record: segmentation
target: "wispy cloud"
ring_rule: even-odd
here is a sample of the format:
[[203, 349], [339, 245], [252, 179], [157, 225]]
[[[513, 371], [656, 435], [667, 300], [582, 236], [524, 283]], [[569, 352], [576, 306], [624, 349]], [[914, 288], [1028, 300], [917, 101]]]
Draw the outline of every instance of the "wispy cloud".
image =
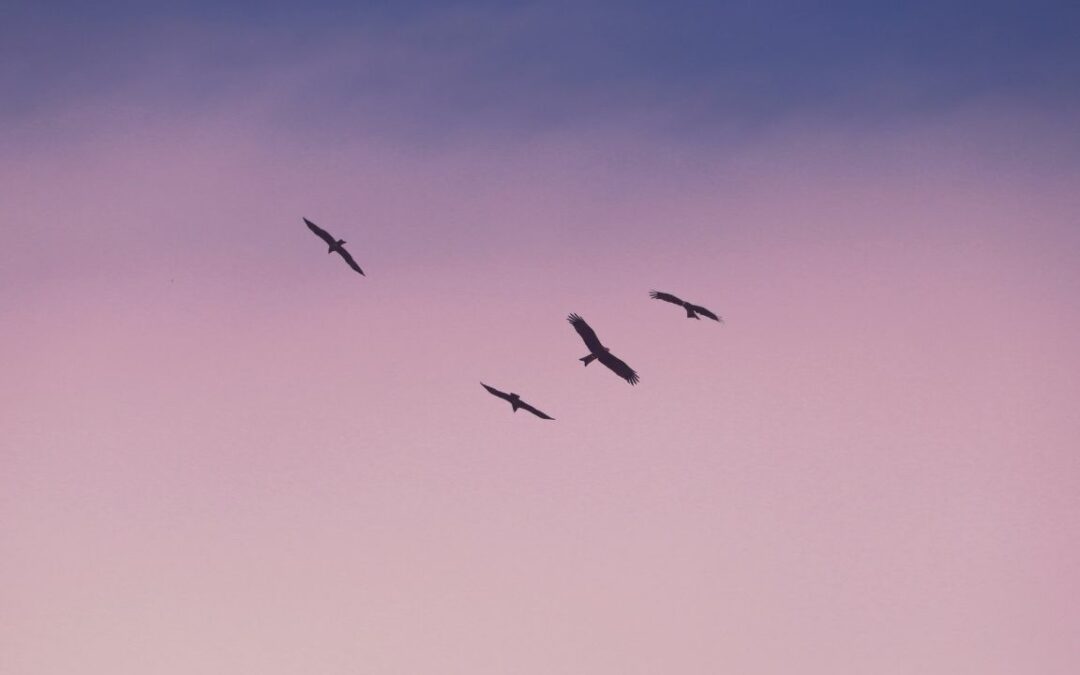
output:
[[745, 133], [761, 126], [808, 116], [833, 118], [855, 126], [936, 114], [975, 102], [1073, 112], [1080, 97], [1080, 10], [1067, 3], [907, 3], [895, 6], [845, 2], [824, 8], [789, 2], [704, 7], [685, 3], [475, 3], [345, 4], [324, 3], [303, 11], [286, 4], [221, 9], [207, 2], [168, 8], [110, 2], [94, 10], [25, 7], [13, 10], [3, 30], [2, 115], [8, 124], [82, 115], [102, 104], [124, 107], [136, 115], [193, 114], [243, 102], [279, 128], [312, 132], [390, 134], [418, 142], [460, 134], [538, 133], [573, 126], [627, 125], [669, 134]]

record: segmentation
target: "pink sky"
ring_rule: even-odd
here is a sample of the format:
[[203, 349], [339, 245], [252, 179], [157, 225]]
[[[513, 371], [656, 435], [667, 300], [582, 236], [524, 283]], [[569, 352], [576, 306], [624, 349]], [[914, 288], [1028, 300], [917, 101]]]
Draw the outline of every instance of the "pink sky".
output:
[[[29, 146], [0, 160], [6, 242], [0, 254], [0, 550], [0, 672], [16, 674], [365, 673], [517, 674], [1072, 673], [1078, 661], [1080, 570], [1080, 355], [1077, 172], [1053, 156], [1054, 128], [1020, 111], [998, 119], [968, 111], [950, 119], [855, 135], [831, 124], [791, 126], [734, 149], [576, 128], [507, 143], [462, 142], [406, 149], [372, 136], [317, 144], [276, 137], [240, 112], [99, 128], [70, 142]], [[582, 345], [564, 317], [581, 313], [643, 377], [634, 389], [598, 366], [581, 369]], [[346, 240], [369, 277], [354, 276], [302, 226], [305, 215]], [[728, 323], [694, 322], [646, 295], [656, 287], [716, 309]], [[558, 419], [549, 423], [518, 414], [480, 390], [480, 381], [520, 394]]]

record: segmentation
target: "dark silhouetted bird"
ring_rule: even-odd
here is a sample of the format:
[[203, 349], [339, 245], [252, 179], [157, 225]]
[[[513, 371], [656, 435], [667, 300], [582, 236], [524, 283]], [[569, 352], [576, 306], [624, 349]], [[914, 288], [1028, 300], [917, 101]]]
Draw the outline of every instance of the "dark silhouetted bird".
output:
[[698, 306], [682, 300], [675, 296], [667, 293], [655, 291], [650, 291], [651, 298], [668, 302], [685, 308], [687, 313], [687, 318], [691, 318], [700, 320], [700, 314], [718, 322], [723, 322], [723, 319], [704, 307]]
[[507, 401], [511, 404], [515, 413], [519, 408], [524, 409], [543, 419], [552, 420], [555, 419], [534, 407], [522, 401], [519, 395], [515, 393], [507, 394], [481, 382], [482, 386], [491, 394]]
[[590, 350], [590, 354], [579, 359], [586, 366], [594, 360], [598, 360], [604, 365], [633, 386], [640, 381], [638, 374], [624, 362], [610, 353], [610, 349], [602, 345], [593, 329], [579, 316], [575, 314], [570, 314], [568, 319]]
[[348, 251], [344, 247], [345, 241], [340, 239], [336, 240], [327, 232], [306, 218], [303, 219], [309, 229], [327, 243], [329, 247], [328, 254], [337, 252], [352, 269], [364, 276], [364, 273]]

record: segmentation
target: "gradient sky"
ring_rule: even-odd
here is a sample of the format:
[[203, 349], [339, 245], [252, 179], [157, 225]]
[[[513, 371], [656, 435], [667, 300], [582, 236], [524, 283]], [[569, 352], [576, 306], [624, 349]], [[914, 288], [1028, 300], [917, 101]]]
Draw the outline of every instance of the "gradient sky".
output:
[[[1074, 674], [1080, 662], [1080, 76], [1080, 10], [1074, 2], [751, 3], [609, 2], [148, 3], [103, 1], [0, 4], [0, 672], [16, 674], [524, 674]], [[564, 317], [579, 312], [643, 377], [634, 389], [598, 366], [581, 368], [582, 344]], [[346, 240], [369, 276], [359, 279], [302, 226], [305, 215]], [[728, 323], [694, 322], [646, 295], [654, 287], [714, 308]], [[481, 390], [479, 381], [520, 393], [558, 421], [517, 415]]]

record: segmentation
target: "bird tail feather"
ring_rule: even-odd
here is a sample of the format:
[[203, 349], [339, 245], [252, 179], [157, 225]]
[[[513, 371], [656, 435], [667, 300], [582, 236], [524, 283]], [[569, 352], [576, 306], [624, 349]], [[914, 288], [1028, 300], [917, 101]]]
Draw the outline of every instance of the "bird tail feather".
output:
[[582, 361], [584, 366], [586, 366], [598, 357], [594, 356], [596, 355], [590, 354], [578, 360]]

